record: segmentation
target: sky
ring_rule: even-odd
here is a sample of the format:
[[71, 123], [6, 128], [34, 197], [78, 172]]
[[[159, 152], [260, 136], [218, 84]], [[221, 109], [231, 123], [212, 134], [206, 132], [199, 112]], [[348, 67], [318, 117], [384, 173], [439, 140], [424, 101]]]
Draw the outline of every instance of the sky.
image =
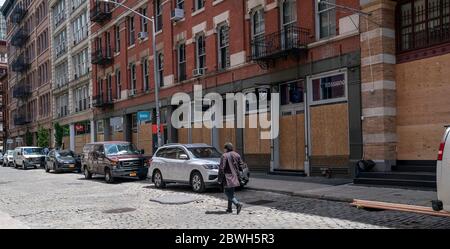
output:
[[5, 1], [6, 0], [0, 0], [0, 6], [2, 6]]

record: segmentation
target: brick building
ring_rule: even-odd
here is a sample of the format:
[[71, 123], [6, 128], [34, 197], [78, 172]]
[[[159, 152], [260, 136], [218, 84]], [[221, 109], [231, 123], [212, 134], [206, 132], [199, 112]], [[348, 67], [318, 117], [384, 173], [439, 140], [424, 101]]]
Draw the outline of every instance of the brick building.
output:
[[53, 120], [66, 128], [69, 132], [63, 141], [63, 146], [79, 153], [84, 145], [91, 141], [91, 133], [90, 129], [93, 114], [91, 108], [91, 75], [90, 54], [91, 52], [89, 38], [90, 25], [89, 10], [89, 1], [53, 0], [49, 2], [50, 6], [52, 57], [52, 74], [53, 82], [52, 86], [53, 106]]
[[[5, 106], [7, 105], [7, 93], [5, 90], [8, 86], [7, 75], [8, 69], [8, 65], [7, 50], [6, 41], [0, 39], [0, 151], [4, 151], [7, 135], [6, 137], [6, 133], [8, 129], [7, 122], [6, 110]], [[0, 25], [7, 24], [4, 22], [0, 22]]]
[[[279, 171], [303, 171], [319, 175], [326, 168], [332, 168], [336, 174], [348, 175], [352, 173], [350, 161], [362, 158], [360, 67], [360, 53], [359, 16], [353, 12], [311, 1], [240, 0], [174, 1], [125, 1], [127, 6], [148, 16], [155, 16], [157, 55], [154, 59], [150, 38], [151, 24], [126, 9], [91, 0], [92, 42], [92, 68], [95, 115], [95, 138], [99, 140], [122, 139], [132, 141], [148, 152], [152, 151], [155, 141], [151, 121], [138, 126], [136, 113], [140, 111], [154, 111], [154, 80], [160, 85], [161, 113], [164, 142], [204, 142], [219, 147], [226, 141], [233, 141], [252, 169]], [[229, 129], [215, 129], [199, 128], [174, 130], [170, 123], [170, 115], [176, 107], [169, 104], [173, 93], [182, 92], [192, 93], [194, 85], [202, 85], [205, 92], [217, 92], [221, 94], [232, 92], [256, 92], [260, 97], [272, 92], [281, 92], [280, 137], [272, 141], [257, 139], [261, 128]], [[336, 3], [359, 9], [359, 1], [342, 0]], [[153, 63], [157, 64], [157, 75], [153, 75]], [[233, 117], [226, 117], [226, 122], [233, 122]], [[251, 115], [254, 110], [247, 110], [247, 115]]]
[[6, 0], [1, 10], [7, 21], [7, 43], [10, 66], [8, 72], [8, 93], [8, 114], [9, 123], [8, 125], [10, 138], [14, 140], [12, 147], [28, 144], [36, 144], [36, 134], [39, 127], [50, 130], [52, 124], [51, 101], [51, 66], [50, 31], [48, 9], [48, 1], [43, 0], [39, 1], [23, 0], [19, 1], [11, 0]]

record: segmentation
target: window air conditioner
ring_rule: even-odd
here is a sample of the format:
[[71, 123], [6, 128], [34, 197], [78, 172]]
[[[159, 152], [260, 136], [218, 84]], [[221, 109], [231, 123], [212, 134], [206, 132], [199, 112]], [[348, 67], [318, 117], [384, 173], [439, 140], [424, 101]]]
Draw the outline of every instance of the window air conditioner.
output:
[[148, 38], [148, 33], [146, 32], [139, 32], [138, 35], [138, 39], [142, 41], [143, 40]]
[[171, 13], [171, 20], [176, 22], [177, 21], [178, 21], [184, 18], [184, 11], [183, 9], [175, 8]]
[[198, 68], [193, 70], [193, 75], [194, 77], [198, 77], [204, 75], [206, 71], [206, 68]]

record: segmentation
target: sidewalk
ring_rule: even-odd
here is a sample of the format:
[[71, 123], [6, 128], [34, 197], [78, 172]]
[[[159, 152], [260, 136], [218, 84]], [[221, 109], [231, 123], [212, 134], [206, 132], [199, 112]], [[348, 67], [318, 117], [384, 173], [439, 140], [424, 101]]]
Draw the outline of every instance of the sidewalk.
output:
[[424, 206], [431, 206], [431, 200], [438, 199], [435, 191], [389, 187], [377, 186], [373, 186], [353, 185], [351, 179], [341, 179], [335, 178], [329, 179], [322, 177], [278, 176], [280, 175], [268, 175], [264, 173], [253, 173], [247, 188], [255, 190], [261, 190], [288, 194], [302, 197], [347, 202], [351, 202], [355, 199], [396, 203]]
[[0, 229], [26, 229], [30, 228], [17, 220], [12, 218], [12, 217], [5, 213], [1, 211], [0, 212]]

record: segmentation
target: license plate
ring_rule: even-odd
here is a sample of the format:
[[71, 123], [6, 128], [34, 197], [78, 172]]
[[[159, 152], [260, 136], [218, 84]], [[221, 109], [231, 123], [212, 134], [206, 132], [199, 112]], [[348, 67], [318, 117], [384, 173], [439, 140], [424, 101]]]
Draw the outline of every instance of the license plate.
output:
[[138, 175], [137, 174], [136, 172], [131, 172], [130, 175], [130, 177], [134, 177]]
[[70, 164], [69, 167], [70, 168], [75, 168], [75, 165], [74, 164]]

